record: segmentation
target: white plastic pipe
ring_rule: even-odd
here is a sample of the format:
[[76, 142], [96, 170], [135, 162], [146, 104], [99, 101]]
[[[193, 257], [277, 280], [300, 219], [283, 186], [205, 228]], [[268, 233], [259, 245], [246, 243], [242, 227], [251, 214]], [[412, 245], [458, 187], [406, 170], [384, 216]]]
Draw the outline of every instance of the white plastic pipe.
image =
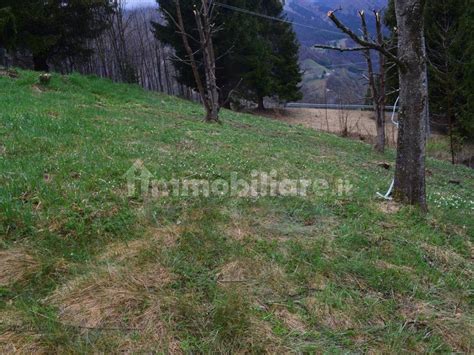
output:
[[[386, 200], [392, 200], [392, 198], [391, 196], [393, 191], [395, 179], [392, 179], [391, 185], [390, 185], [389, 189], [386, 194], [383, 194], [379, 192], [377, 192], [377, 195], [382, 198]], [[400, 97], [397, 97], [397, 99], [394, 105], [392, 114], [391, 118], [391, 122], [398, 128], [399, 128], [399, 122], [396, 122], [395, 120], [395, 116]]]

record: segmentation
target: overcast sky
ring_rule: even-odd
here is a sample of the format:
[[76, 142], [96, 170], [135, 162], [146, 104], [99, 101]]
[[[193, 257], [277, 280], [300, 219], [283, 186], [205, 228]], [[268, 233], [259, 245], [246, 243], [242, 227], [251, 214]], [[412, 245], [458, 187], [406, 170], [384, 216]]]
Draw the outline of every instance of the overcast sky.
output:
[[155, 6], [156, 4], [156, 0], [126, 0], [127, 7], [131, 7], [146, 6]]

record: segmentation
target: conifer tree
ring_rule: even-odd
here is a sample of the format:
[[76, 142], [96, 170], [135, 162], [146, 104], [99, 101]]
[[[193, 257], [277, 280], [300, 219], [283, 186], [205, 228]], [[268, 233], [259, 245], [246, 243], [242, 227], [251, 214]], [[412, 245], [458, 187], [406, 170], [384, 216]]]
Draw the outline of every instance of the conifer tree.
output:
[[474, 7], [471, 2], [465, 9], [464, 13], [460, 21], [459, 32], [463, 35], [462, 48], [464, 49], [462, 59], [462, 67], [463, 79], [460, 84], [461, 90], [464, 100], [461, 107], [460, 120], [461, 129], [465, 136], [470, 140], [474, 140], [474, 35]]
[[17, 20], [18, 34], [18, 45], [30, 51], [33, 57], [34, 69], [41, 71], [48, 71], [50, 62], [55, 60], [59, 61], [66, 58], [75, 58], [87, 56], [91, 53], [87, 46], [87, 41], [99, 35], [107, 24], [105, 14], [112, 10], [113, 3], [108, 0], [54, 0], [46, 1], [24, 0], [0, 0], [0, 7], [10, 7]]
[[[474, 8], [470, 0], [427, 0], [424, 14], [425, 24], [425, 35], [428, 60], [429, 98], [430, 102], [431, 120], [437, 128], [445, 128], [450, 135], [452, 141], [451, 148], [454, 162], [455, 150], [459, 140], [467, 139], [472, 140], [474, 136], [474, 40], [472, 35], [474, 28]], [[390, 0], [385, 16], [385, 23], [392, 32], [392, 36], [396, 40], [396, 26], [394, 6], [394, 1]], [[398, 85], [398, 78], [391, 77], [392, 86]]]
[[[220, 29], [213, 40], [216, 54], [218, 59], [216, 72], [221, 102], [225, 101], [229, 93], [238, 86], [238, 94], [243, 98], [256, 102], [263, 107], [263, 97], [275, 97], [283, 101], [300, 99], [298, 83], [302, 80], [298, 63], [298, 45], [296, 37], [290, 24], [256, 17], [247, 13], [243, 13], [226, 8], [214, 7], [215, 21], [214, 26]], [[172, 46], [175, 50], [177, 59], [173, 62], [178, 72], [178, 79], [181, 83], [191, 87], [195, 86], [191, 69], [184, 59], [186, 54], [178, 33], [176, 33], [173, 16], [174, 0], [158, 0], [158, 4], [165, 18], [165, 24], [154, 23], [155, 33], [158, 39]], [[269, 16], [282, 17], [283, 7], [278, 0], [255, 1], [239, 0], [223, 0], [222, 3]], [[193, 12], [193, 0], [182, 0], [181, 5], [186, 31], [191, 36], [190, 44], [195, 52], [197, 58], [200, 58], [198, 43], [193, 43], [192, 37], [197, 37], [197, 32]]]
[[0, 8], [0, 48], [8, 49], [12, 48], [15, 42], [17, 33], [16, 22], [15, 18], [10, 8]]

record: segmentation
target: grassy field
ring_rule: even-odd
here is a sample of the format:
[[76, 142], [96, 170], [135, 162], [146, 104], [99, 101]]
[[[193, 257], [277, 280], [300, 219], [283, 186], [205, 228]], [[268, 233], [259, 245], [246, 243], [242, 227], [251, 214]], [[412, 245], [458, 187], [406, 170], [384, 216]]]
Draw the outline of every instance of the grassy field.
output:
[[[344, 131], [347, 131], [347, 137], [363, 140], [368, 143], [375, 144], [376, 136], [376, 129], [373, 111], [349, 110], [301, 108], [288, 108], [286, 109], [273, 109], [264, 115], [287, 123], [300, 125], [310, 128], [339, 135], [342, 135]], [[391, 113], [386, 113], [386, 136], [387, 146], [396, 147], [397, 129], [391, 122]], [[449, 154], [449, 147], [442, 147], [448, 149]]]
[[[272, 109], [264, 113], [265, 116], [284, 122], [303, 126], [321, 131], [342, 135], [344, 131], [347, 131], [347, 137], [363, 140], [365, 143], [375, 144], [376, 140], [376, 130], [374, 114], [372, 111], [350, 110], [302, 108], [288, 108], [284, 109]], [[450, 140], [448, 135], [435, 132], [431, 134], [427, 143], [427, 156], [441, 160], [452, 161], [450, 146]], [[456, 153], [456, 163], [463, 163], [468, 166], [474, 158], [474, 143], [464, 142], [461, 148]], [[392, 113], [386, 112], [386, 137], [387, 145], [393, 148], [396, 147], [398, 130], [391, 122]], [[399, 119], [395, 116], [395, 120]]]
[[[0, 77], [0, 352], [46, 353], [135, 352], [229, 352], [273, 353], [300, 352], [370, 352], [374, 353], [427, 352], [472, 352], [473, 320], [473, 285], [474, 171], [430, 158], [428, 162], [429, 215], [423, 217], [416, 210], [380, 201], [374, 194], [387, 189], [393, 174], [394, 151], [378, 156], [368, 144], [264, 118], [224, 111], [221, 126], [202, 123], [202, 107], [182, 100], [91, 77], [55, 75], [47, 88], [37, 85], [37, 74], [22, 71], [17, 79]], [[158, 198], [128, 197], [125, 173], [139, 158], [156, 179], [230, 179], [233, 173], [247, 180], [253, 170], [268, 172], [276, 170], [281, 178], [325, 179], [329, 184], [324, 191], [310, 190], [307, 196], [237, 197], [214, 195], [207, 197], [170, 196]], [[346, 179], [353, 187], [350, 194], [334, 194], [339, 179]], [[393, 162], [390, 171], [379, 166], [380, 161]]]

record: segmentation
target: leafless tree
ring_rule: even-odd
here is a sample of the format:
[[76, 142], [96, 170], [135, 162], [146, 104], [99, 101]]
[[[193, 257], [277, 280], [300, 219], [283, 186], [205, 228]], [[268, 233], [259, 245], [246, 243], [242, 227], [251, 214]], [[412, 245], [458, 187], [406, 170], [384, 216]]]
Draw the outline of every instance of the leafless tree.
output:
[[127, 9], [123, 0], [116, 0], [115, 6], [118, 11], [110, 14], [108, 19], [110, 28], [99, 37], [89, 42], [89, 47], [94, 54], [85, 62], [77, 62], [64, 63], [64, 68], [59, 69], [63, 72], [78, 71], [85, 74], [93, 74], [120, 82], [124, 81], [137, 83], [148, 90], [164, 92], [171, 95], [182, 96], [188, 99], [198, 100], [198, 96], [193, 90], [178, 83], [175, 70], [171, 62], [174, 55], [173, 49], [156, 39], [151, 23], [163, 21], [158, 12], [153, 8]]
[[114, 56], [117, 60], [116, 62], [121, 79], [121, 81], [131, 83], [137, 82], [137, 73], [128, 47], [130, 42], [127, 40], [126, 35], [134, 19], [134, 15], [130, 16], [125, 16], [125, 1], [113, 0], [115, 11], [113, 11], [111, 17], [112, 25], [108, 27], [108, 43], [112, 48]]
[[[385, 123], [386, 85], [385, 86], [386, 80], [385, 65], [386, 61], [383, 53], [379, 52], [379, 65], [378, 86], [375, 82], [372, 89], [373, 93], [373, 97], [374, 107], [376, 111], [376, 117], [377, 137], [376, 150], [380, 152], [384, 152], [386, 140]], [[380, 46], [384, 46], [384, 41], [382, 21], [382, 17], [379, 11], [374, 11], [376, 22], [377, 42]]]
[[[376, 130], [377, 134], [376, 139], [375, 149], [379, 152], [383, 153], [385, 149], [386, 138], [385, 135], [385, 105], [386, 101], [385, 88], [385, 55], [379, 52], [379, 72], [375, 74], [374, 65], [371, 54], [371, 48], [365, 47], [345, 48], [322, 45], [317, 45], [314, 47], [325, 49], [341, 51], [363, 51], [367, 64], [367, 78], [368, 82], [375, 114]], [[376, 43], [380, 46], [385, 46], [382, 26], [382, 18], [379, 11], [374, 10], [374, 14], [376, 25]], [[359, 11], [364, 42], [370, 42], [370, 36], [364, 11]]]
[[333, 11], [329, 12], [328, 16], [338, 28], [360, 46], [352, 49], [363, 51], [369, 49], [376, 50], [397, 65], [398, 69], [400, 86], [400, 98], [399, 125], [397, 156], [394, 190], [394, 198], [403, 203], [419, 206], [422, 210], [427, 211], [425, 171], [425, 157], [429, 110], [428, 97], [428, 85], [425, 41], [424, 36], [424, 14], [425, 0], [395, 0], [395, 8], [398, 36], [398, 50], [395, 56], [385, 45], [374, 41], [361, 38], [346, 26], [338, 19]]
[[213, 43], [213, 36], [214, 30], [211, 24], [211, 9], [209, 5], [210, 0], [201, 0], [202, 5], [199, 11], [195, 8], [194, 12], [200, 39], [200, 45], [203, 56], [206, 84], [206, 99], [207, 97], [206, 108], [207, 112], [206, 121], [218, 121], [218, 116], [220, 108], [219, 103], [219, 95], [216, 76], [216, 61]]
[[[194, 12], [197, 30], [199, 34], [199, 39], [195, 38], [186, 31], [181, 8], [180, 0], [175, 0], [176, 17], [168, 14], [174, 23], [181, 37], [186, 53], [186, 59], [180, 59], [185, 63], [191, 66], [196, 85], [206, 112], [205, 122], [218, 122], [220, 109], [219, 98], [219, 93], [216, 78], [216, 61], [213, 44], [213, 35], [216, 30], [212, 24], [210, 0], [201, 0], [201, 7], [194, 6]], [[204, 68], [204, 78], [202, 78], [199, 69], [199, 64], [196, 55], [190, 44], [191, 39], [199, 44], [199, 51], [202, 56], [202, 64]]]

